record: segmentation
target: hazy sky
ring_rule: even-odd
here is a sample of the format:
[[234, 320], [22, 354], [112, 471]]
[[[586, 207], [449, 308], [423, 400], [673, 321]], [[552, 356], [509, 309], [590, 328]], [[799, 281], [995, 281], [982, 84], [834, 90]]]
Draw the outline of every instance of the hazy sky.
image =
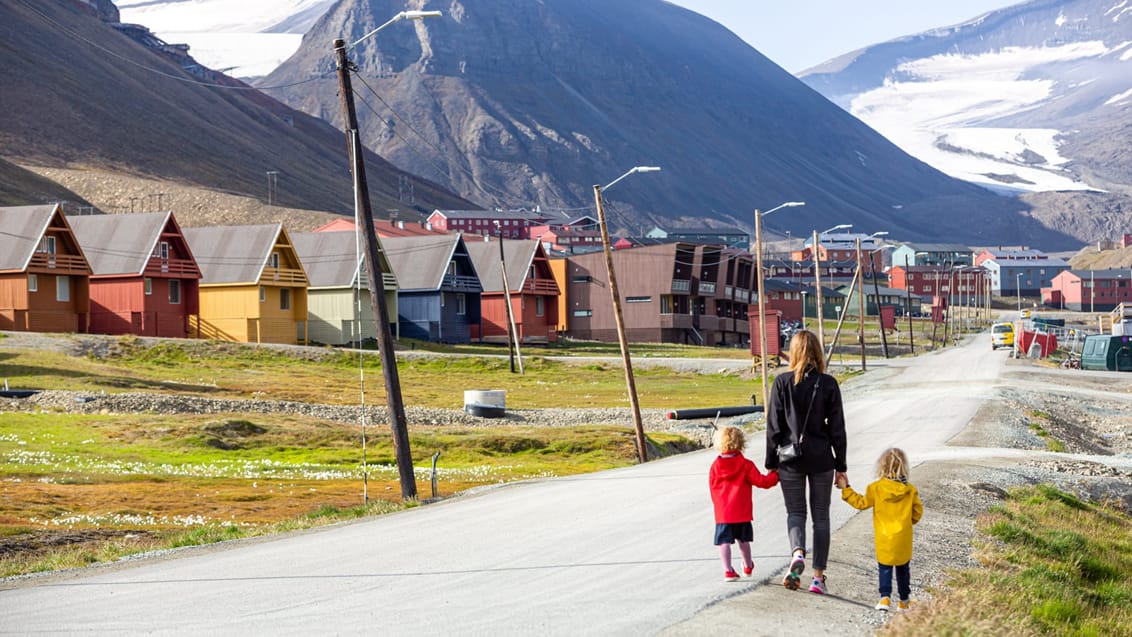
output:
[[711, 18], [729, 29], [786, 70], [795, 73], [847, 52], [872, 44], [931, 29], [960, 23], [994, 9], [1023, 3], [1016, 0], [668, 0]]

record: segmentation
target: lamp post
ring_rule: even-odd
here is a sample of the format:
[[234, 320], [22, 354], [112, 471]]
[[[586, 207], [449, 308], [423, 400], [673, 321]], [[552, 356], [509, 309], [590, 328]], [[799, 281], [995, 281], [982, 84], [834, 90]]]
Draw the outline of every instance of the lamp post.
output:
[[804, 206], [806, 202], [798, 201], [787, 201], [771, 209], [761, 213], [756, 209], [754, 214], [755, 228], [756, 273], [757, 281], [759, 329], [760, 333], [760, 362], [762, 395], [764, 410], [768, 404], [767, 369], [767, 344], [765, 320], [765, 314], [763, 262], [761, 235], [761, 218], [782, 208]]
[[1020, 280], [1024, 273], [1020, 272], [1015, 275], [1016, 277], [1016, 288], [1017, 306], [1020, 313], [1021, 310], [1021, 295]]
[[636, 166], [605, 186], [593, 185], [603, 248], [615, 321], [625, 374], [631, 410], [634, 422], [639, 462], [648, 461], [646, 443], [625, 330], [624, 322], [616, 280], [611, 244], [603, 204], [602, 191], [608, 189], [633, 173], [652, 172], [660, 171], [660, 167], [646, 166]]
[[822, 346], [824, 351], [824, 334], [823, 295], [821, 283], [819, 249], [821, 236], [834, 230], [851, 228], [853, 224], [840, 224], [823, 231], [822, 232], [814, 231], [812, 243], [812, 253], [815, 271], [816, 297], [816, 313], [818, 325], [818, 332], [819, 342]]
[[380, 245], [376, 235], [357, 117], [354, 103], [350, 72], [355, 66], [347, 59], [347, 48], [351, 48], [386, 27], [400, 20], [441, 16], [440, 11], [403, 11], [347, 47], [342, 39], [335, 39], [332, 44], [336, 62], [339, 90], [343, 111], [351, 169], [354, 184], [355, 204], [358, 222], [364, 236], [366, 270], [372, 306], [376, 324], [378, 345], [387, 400], [387, 406], [403, 500], [416, 500], [417, 494], [405, 414], [384, 290], [384, 283], [379, 263]]

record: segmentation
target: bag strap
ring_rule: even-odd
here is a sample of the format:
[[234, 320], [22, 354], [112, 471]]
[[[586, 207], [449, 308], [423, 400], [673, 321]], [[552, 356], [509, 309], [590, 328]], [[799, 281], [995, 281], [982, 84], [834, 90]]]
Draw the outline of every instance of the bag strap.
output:
[[798, 439], [799, 446], [803, 443], [805, 431], [809, 416], [811, 413], [813, 404], [820, 382], [820, 373], [814, 371], [818, 375], [816, 379], [806, 413], [805, 417], [801, 423], [801, 428]]

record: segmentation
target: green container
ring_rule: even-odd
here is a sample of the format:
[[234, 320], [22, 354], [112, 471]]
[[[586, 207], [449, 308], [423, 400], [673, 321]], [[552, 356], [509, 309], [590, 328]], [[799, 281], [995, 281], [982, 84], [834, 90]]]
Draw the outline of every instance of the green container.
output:
[[1132, 371], [1132, 336], [1106, 335], [1087, 335], [1082, 349], [1081, 360], [1081, 368], [1087, 370]]

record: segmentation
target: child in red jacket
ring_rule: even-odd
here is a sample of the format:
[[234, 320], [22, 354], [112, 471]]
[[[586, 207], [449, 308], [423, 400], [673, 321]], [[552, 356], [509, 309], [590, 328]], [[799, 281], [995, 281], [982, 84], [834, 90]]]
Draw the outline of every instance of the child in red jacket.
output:
[[753, 519], [752, 486], [769, 489], [779, 484], [777, 471], [762, 474], [754, 463], [743, 456], [742, 451], [745, 446], [745, 437], [740, 429], [733, 427], [724, 427], [716, 433], [715, 446], [720, 455], [714, 460], [709, 473], [709, 484], [716, 524], [714, 544], [719, 546], [721, 558], [725, 567], [725, 581], [737, 581], [740, 577], [732, 567], [731, 556], [731, 544], [737, 541], [741, 552], [744, 576], [750, 577], [754, 569], [750, 543], [753, 539]]

